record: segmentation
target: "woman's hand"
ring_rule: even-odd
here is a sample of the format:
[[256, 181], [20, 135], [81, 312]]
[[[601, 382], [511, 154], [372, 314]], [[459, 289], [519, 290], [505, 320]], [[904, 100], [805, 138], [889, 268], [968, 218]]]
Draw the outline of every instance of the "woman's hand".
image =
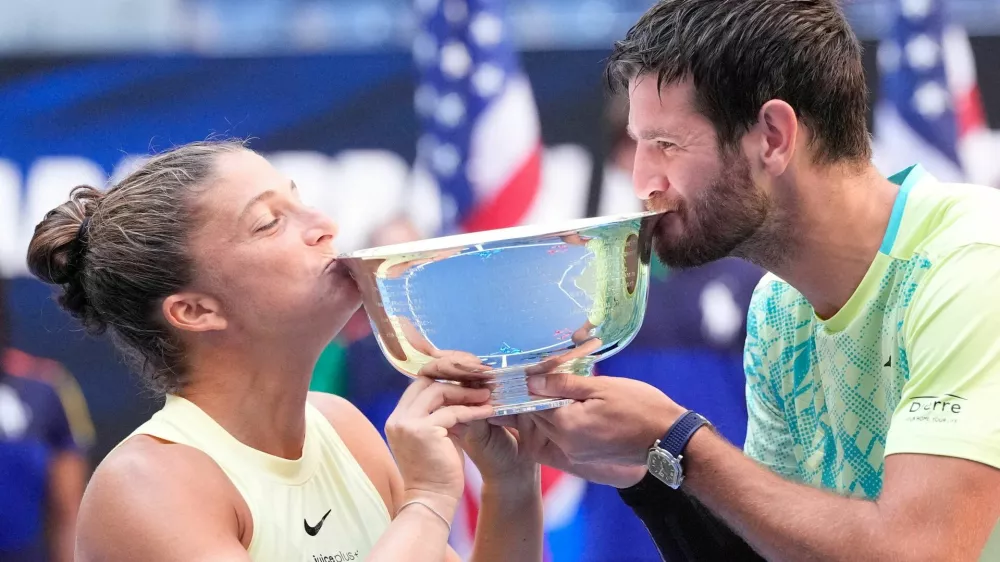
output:
[[498, 483], [502, 481], [520, 481], [529, 480], [536, 474], [538, 465], [519, 442], [516, 430], [492, 424], [481, 420], [458, 425], [453, 430], [460, 438], [461, 446], [478, 468], [483, 477], [484, 483]]
[[438, 382], [419, 376], [404, 393], [385, 426], [387, 439], [403, 479], [405, 499], [421, 498], [434, 502], [436, 507], [450, 518], [464, 489], [464, 457], [456, 435], [450, 431], [458, 425], [484, 419], [492, 415], [492, 407], [488, 405], [489, 391], [483, 388], [467, 388], [452, 384]]
[[[530, 458], [519, 444], [516, 430], [489, 424], [485, 421], [480, 420], [456, 425], [451, 432], [459, 437], [462, 447], [479, 469], [486, 484], [507, 480], [512, 481], [531, 481], [531, 477], [537, 472], [537, 464]], [[489, 370], [474, 354], [457, 351], [439, 351], [432, 362], [424, 366], [419, 373], [423, 377], [461, 381], [467, 387], [488, 387], [491, 377], [485, 372]]]

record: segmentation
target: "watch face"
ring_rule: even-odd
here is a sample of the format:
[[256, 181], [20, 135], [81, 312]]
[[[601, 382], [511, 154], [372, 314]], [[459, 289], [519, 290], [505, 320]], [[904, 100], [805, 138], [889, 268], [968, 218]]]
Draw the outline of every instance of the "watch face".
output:
[[649, 472], [669, 486], [676, 488], [680, 486], [682, 473], [680, 469], [679, 462], [667, 452], [661, 449], [655, 448], [649, 452], [647, 467]]

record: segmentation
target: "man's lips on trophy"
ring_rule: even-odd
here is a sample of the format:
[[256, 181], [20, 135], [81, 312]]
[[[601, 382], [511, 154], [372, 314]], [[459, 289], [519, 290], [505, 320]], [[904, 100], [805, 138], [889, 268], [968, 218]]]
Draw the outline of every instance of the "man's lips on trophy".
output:
[[657, 220], [656, 226], [656, 230], [662, 230], [666, 228], [671, 215], [675, 214], [680, 208], [679, 202], [673, 200], [663, 195], [655, 194], [649, 199], [645, 201], [645, 206], [648, 211], [656, 212], [664, 214]]

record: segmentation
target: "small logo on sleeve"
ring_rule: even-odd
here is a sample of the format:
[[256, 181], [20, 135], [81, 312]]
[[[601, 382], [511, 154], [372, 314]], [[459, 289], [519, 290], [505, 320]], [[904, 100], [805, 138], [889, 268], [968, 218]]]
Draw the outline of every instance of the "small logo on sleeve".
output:
[[947, 393], [940, 395], [919, 396], [911, 398], [907, 407], [908, 421], [919, 421], [935, 423], [956, 423], [961, 415], [965, 404], [968, 399], [957, 395]]

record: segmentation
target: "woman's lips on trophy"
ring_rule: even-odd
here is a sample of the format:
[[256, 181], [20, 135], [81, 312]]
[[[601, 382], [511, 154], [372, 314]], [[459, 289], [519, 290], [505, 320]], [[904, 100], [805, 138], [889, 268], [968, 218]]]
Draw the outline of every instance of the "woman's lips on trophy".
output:
[[349, 270], [344, 263], [333, 257], [327, 264], [323, 271], [323, 275], [333, 275], [340, 278], [352, 279], [352, 277]]

